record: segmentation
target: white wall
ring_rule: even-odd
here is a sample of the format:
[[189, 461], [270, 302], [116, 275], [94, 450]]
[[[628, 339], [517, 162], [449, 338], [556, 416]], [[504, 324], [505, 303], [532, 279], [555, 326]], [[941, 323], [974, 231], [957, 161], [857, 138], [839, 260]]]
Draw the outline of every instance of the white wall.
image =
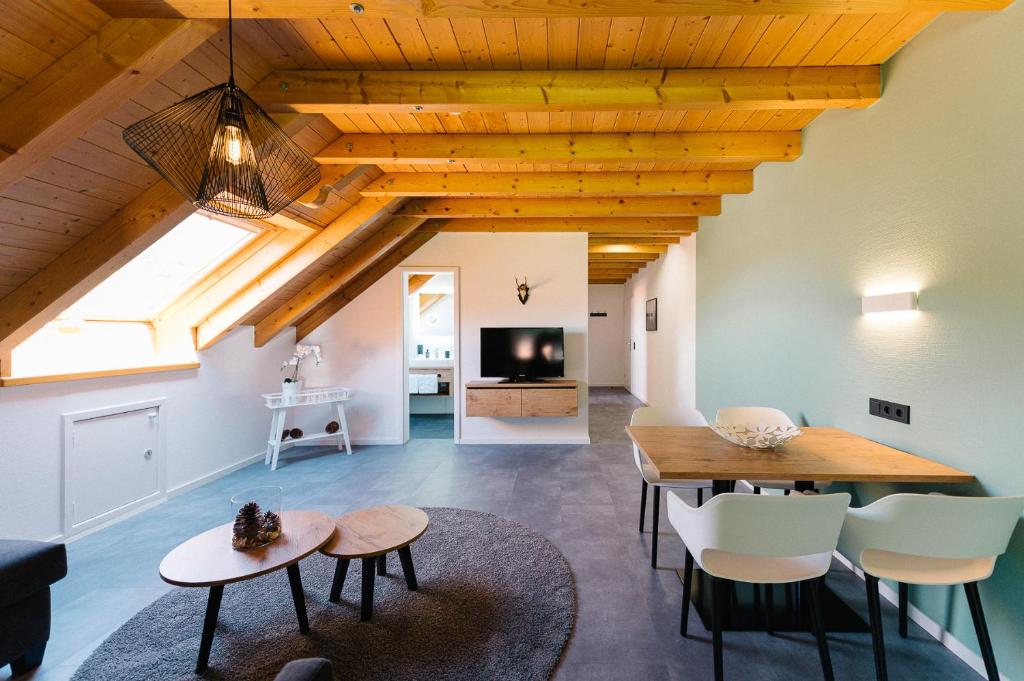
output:
[[[696, 238], [692, 236], [668, 247], [668, 252], [633, 276], [626, 284], [627, 328], [629, 340], [636, 345], [628, 354], [628, 369], [629, 389], [636, 397], [654, 406], [695, 406], [695, 350]], [[658, 331], [645, 331], [645, 303], [650, 298], [658, 298]]]
[[0, 388], [0, 535], [9, 538], [51, 539], [61, 534], [62, 414], [162, 397], [166, 398], [163, 414], [167, 483], [170, 491], [244, 461], [265, 449], [270, 414], [258, 395], [280, 390], [279, 364], [292, 353], [293, 333], [284, 334], [262, 348], [254, 349], [251, 327], [235, 331], [200, 356], [201, 368], [196, 370]]
[[[825, 111], [804, 133], [803, 156], [794, 163], [764, 164], [757, 169], [753, 194], [725, 197], [721, 216], [701, 220], [699, 251], [698, 401], [707, 414], [727, 405], [760, 404], [778, 407], [803, 423], [838, 427], [975, 474], [978, 487], [950, 486], [944, 492], [1013, 496], [1024, 493], [1024, 460], [1019, 433], [1024, 402], [1024, 279], [1022, 275], [1024, 194], [1024, 3], [1016, 2], [1001, 12], [943, 14], [886, 65], [882, 100], [866, 110]], [[1024, 681], [1024, 523], [1019, 523], [1007, 553], [1000, 557], [992, 577], [979, 586], [1001, 673]], [[949, 631], [967, 648], [976, 649], [977, 639], [962, 589], [910, 588], [910, 602]], [[861, 315], [862, 294], [919, 290], [918, 312]], [[911, 422], [908, 426], [868, 415], [869, 396], [911, 405]], [[860, 485], [855, 488], [857, 506], [894, 491], [929, 492], [933, 485]]]
[[627, 339], [624, 301], [625, 287], [621, 285], [589, 285], [589, 313], [606, 313], [607, 317], [590, 317], [588, 345], [590, 384], [594, 386], [624, 386], [626, 381], [626, 357]]
[[[460, 357], [461, 383], [479, 379], [479, 329], [483, 326], [557, 326], [565, 328], [566, 376], [582, 383], [579, 416], [566, 419], [544, 418], [517, 419], [461, 418], [462, 441], [468, 443], [562, 442], [581, 443], [589, 442], [586, 397], [587, 369], [587, 234], [441, 233], [402, 263], [408, 267], [459, 267]], [[356, 390], [348, 419], [356, 443], [396, 443], [402, 441], [404, 386], [402, 362], [402, 310], [401, 271], [395, 268], [308, 337], [306, 341], [322, 345], [327, 363], [306, 373], [311, 385], [339, 382]], [[527, 277], [532, 292], [527, 306], [517, 301], [514, 279]]]

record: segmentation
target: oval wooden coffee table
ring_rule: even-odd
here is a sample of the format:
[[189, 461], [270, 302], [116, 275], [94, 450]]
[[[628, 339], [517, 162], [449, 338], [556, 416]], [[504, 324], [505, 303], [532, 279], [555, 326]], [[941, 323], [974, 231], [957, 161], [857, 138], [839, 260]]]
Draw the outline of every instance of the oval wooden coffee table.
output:
[[396, 505], [388, 505], [363, 509], [338, 517], [335, 521], [337, 531], [330, 541], [321, 548], [321, 553], [338, 558], [329, 600], [338, 603], [351, 559], [362, 559], [361, 620], [366, 621], [372, 618], [375, 572], [383, 575], [387, 573], [386, 554], [397, 550], [401, 562], [408, 589], [414, 592], [418, 587], [412, 560], [410, 545], [425, 533], [428, 527], [429, 521], [427, 514], [421, 510], [413, 507]]
[[197, 674], [203, 672], [207, 667], [223, 592], [225, 585], [254, 578], [283, 568], [287, 570], [300, 630], [303, 634], [309, 631], [308, 621], [298, 562], [316, 551], [332, 538], [335, 528], [334, 521], [325, 513], [310, 511], [282, 511], [281, 518], [283, 531], [280, 538], [267, 546], [243, 551], [233, 549], [231, 544], [233, 523], [227, 523], [196, 536], [181, 544], [165, 556], [159, 567], [161, 579], [173, 585], [183, 587], [206, 587], [210, 589], [196, 669]]

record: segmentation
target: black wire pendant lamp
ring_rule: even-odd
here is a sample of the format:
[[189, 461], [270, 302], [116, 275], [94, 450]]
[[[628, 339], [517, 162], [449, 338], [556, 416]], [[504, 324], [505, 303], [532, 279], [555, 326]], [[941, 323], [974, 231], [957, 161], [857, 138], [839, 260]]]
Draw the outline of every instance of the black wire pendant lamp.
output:
[[174, 187], [199, 208], [222, 215], [244, 218], [265, 218], [276, 214], [320, 181], [320, 168], [258, 105], [235, 84], [234, 75], [231, 4], [228, 0], [229, 80], [185, 99], [126, 128], [123, 133], [124, 141]]

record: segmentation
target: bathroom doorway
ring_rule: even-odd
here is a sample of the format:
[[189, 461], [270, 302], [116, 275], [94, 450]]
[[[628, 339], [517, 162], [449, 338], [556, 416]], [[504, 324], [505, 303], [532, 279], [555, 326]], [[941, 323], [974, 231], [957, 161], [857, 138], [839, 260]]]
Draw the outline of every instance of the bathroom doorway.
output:
[[404, 324], [405, 410], [405, 439], [459, 441], [458, 340], [458, 274], [456, 268], [404, 268], [403, 273]]

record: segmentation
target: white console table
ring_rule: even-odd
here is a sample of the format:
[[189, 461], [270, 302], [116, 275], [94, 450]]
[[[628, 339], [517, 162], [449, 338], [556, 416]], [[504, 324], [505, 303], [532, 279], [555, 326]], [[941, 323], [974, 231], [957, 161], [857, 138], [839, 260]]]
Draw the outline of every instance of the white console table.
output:
[[343, 403], [351, 399], [351, 390], [342, 387], [306, 388], [294, 394], [274, 393], [260, 395], [265, 399], [265, 404], [272, 412], [271, 428], [266, 451], [265, 464], [271, 464], [271, 470], [276, 470], [282, 443], [282, 436], [288, 410], [297, 407], [328, 404], [334, 406], [340, 430], [334, 433], [323, 431], [288, 440], [283, 443], [289, 445], [307, 441], [328, 438], [336, 438], [339, 452], [344, 448], [348, 455], [352, 454], [346, 417]]

